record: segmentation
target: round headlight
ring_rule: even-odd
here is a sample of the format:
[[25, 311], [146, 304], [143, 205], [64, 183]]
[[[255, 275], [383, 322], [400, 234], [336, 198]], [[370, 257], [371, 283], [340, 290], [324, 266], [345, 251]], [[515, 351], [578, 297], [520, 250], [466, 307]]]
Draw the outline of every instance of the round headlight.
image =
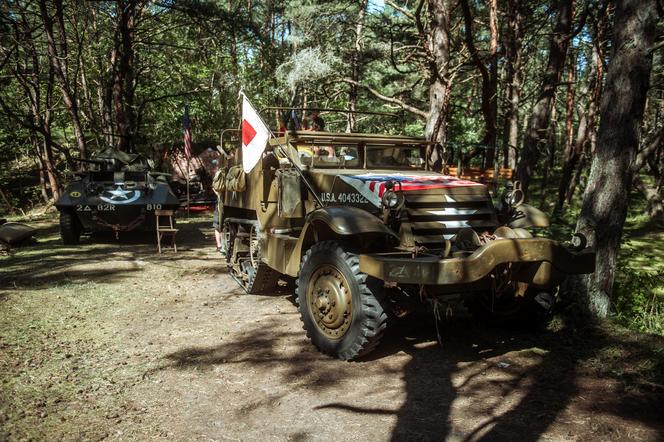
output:
[[382, 207], [391, 209], [396, 207], [399, 203], [399, 197], [395, 192], [388, 190], [383, 194], [382, 199]]

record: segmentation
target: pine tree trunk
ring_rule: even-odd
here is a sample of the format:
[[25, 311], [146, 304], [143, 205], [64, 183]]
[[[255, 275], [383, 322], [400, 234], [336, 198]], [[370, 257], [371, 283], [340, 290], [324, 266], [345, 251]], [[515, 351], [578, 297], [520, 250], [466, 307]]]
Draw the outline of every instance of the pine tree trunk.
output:
[[[427, 51], [429, 55], [429, 71], [430, 76], [429, 93], [429, 109], [427, 121], [425, 128], [425, 135], [427, 139], [444, 145], [446, 140], [446, 125], [449, 103], [450, 84], [447, 75], [448, 71], [450, 42], [449, 37], [450, 13], [450, 0], [429, 0], [428, 7], [429, 22], [431, 27], [427, 42]], [[441, 149], [435, 145], [429, 147], [426, 154], [427, 168], [431, 170], [441, 170], [443, 161]]]
[[[497, 5], [495, 0], [489, 0], [489, 20], [490, 36], [488, 68], [474, 43], [473, 18], [468, 0], [461, 0], [461, 5], [464, 17], [466, 46], [482, 78], [481, 97], [481, 108], [485, 123], [485, 132], [481, 142], [484, 155], [484, 167], [492, 167], [494, 162], [497, 133], [496, 117], [497, 113], [497, 43], [498, 39], [497, 16]], [[469, 162], [470, 158], [481, 152], [475, 148], [467, 157], [465, 162]]]
[[662, 196], [658, 188], [649, 185], [638, 176], [634, 178], [634, 186], [642, 193], [645, 198], [647, 203], [646, 214], [651, 220], [661, 220], [664, 215], [664, 207], [662, 201]]
[[358, 85], [361, 79], [362, 71], [362, 62], [364, 47], [364, 22], [367, 12], [368, 0], [360, 0], [358, 7], [357, 20], [355, 24], [355, 44], [351, 58], [351, 78], [354, 82], [349, 84], [348, 93], [348, 110], [351, 111], [346, 118], [346, 132], [353, 132], [357, 123], [357, 115], [353, 113], [357, 108], [357, 101], [359, 89]]
[[563, 165], [556, 204], [554, 209], [554, 213], [563, 213], [565, 201], [570, 204], [581, 174], [585, 166], [585, 152], [588, 144], [594, 140], [596, 135], [596, 125], [598, 110], [598, 105], [601, 95], [604, 73], [603, 49], [605, 44], [604, 38], [606, 23], [606, 11], [603, 11], [599, 21], [596, 26], [593, 38], [592, 61], [588, 76], [588, 80], [583, 89], [581, 95], [587, 97], [587, 103], [579, 102], [577, 108], [579, 119], [575, 141], [569, 153], [566, 149]]
[[596, 270], [593, 274], [570, 278], [565, 288], [566, 294], [577, 292], [591, 315], [598, 317], [606, 317], [609, 311], [618, 254], [627, 209], [628, 195], [633, 180], [632, 165], [638, 148], [638, 131], [643, 113], [652, 65], [652, 48], [655, 37], [658, 14], [656, 0], [618, 0], [615, 13], [613, 43], [613, 54], [609, 67], [601, 105], [601, 119], [596, 150], [584, 196], [582, 210], [575, 229], [586, 236], [589, 244], [596, 250]]
[[484, 166], [486, 168], [493, 168], [495, 160], [497, 136], [498, 90], [498, 45], [497, 0], [488, 0], [489, 6], [489, 20], [490, 36], [489, 59], [489, 84], [488, 111], [489, 119], [486, 137], [485, 141], [486, 151]]
[[109, 63], [105, 67], [102, 58], [99, 54], [99, 38], [100, 34], [98, 26], [97, 11], [97, 4], [88, 5], [91, 22], [92, 34], [93, 38], [88, 47], [90, 54], [90, 58], [94, 59], [98, 75], [94, 82], [96, 86], [96, 94], [97, 110], [99, 117], [99, 126], [105, 147], [111, 146], [115, 146], [115, 141], [111, 107], [112, 71], [115, 64], [116, 50], [112, 49]]
[[567, 74], [566, 112], [565, 137], [565, 148], [563, 158], [563, 164], [566, 164], [570, 159], [572, 155], [574, 143], [573, 133], [574, 125], [574, 111], [575, 91], [576, 57], [573, 50], [571, 51], [570, 58], [570, 62], [568, 63]]
[[347, 123], [346, 132], [353, 132], [356, 128], [356, 114], [352, 112], [357, 110], [357, 104], [359, 87], [358, 84], [361, 80], [361, 75], [363, 56], [363, 38], [365, 18], [368, 4], [368, 0], [360, 0], [357, 20], [355, 30], [355, 42], [351, 58], [351, 78], [354, 82], [349, 84], [348, 103], [348, 110], [352, 111], [347, 116]]
[[555, 162], [555, 154], [557, 150], [557, 129], [558, 125], [556, 109], [554, 107], [551, 118], [551, 123], [548, 130], [548, 134], [546, 146], [546, 152], [547, 156], [543, 166], [540, 199], [539, 207], [545, 207], [547, 196], [547, 190], [549, 183], [549, 174]]
[[58, 199], [60, 196], [60, 180], [56, 171], [52, 149], [52, 147], [46, 139], [43, 140], [44, 163], [46, 175], [49, 183], [53, 199]]
[[523, 143], [522, 155], [518, 165], [517, 176], [521, 182], [524, 193], [528, 196], [529, 184], [540, 156], [541, 144], [546, 141], [546, 136], [554, 101], [555, 93], [563, 72], [571, 33], [574, 1], [560, 0], [556, 24], [553, 30], [549, 51], [549, 57], [546, 70], [543, 79], [542, 88], [528, 121]]
[[42, 150], [40, 146], [40, 142], [37, 138], [33, 138], [32, 142], [39, 169], [40, 192], [45, 203], [48, 203], [50, 198], [48, 193], [49, 188], [48, 181], [46, 177], [46, 169], [43, 158], [44, 156]]
[[135, 20], [138, 8], [136, 0], [116, 0], [117, 26], [120, 41], [115, 41], [117, 54], [117, 64], [112, 89], [113, 107], [115, 111], [117, 134], [119, 138], [118, 149], [131, 152], [133, 148], [133, 140], [136, 134], [136, 114], [133, 106], [134, 98], [134, 49], [133, 45]]
[[522, 68], [522, 56], [521, 52], [523, 32], [522, 27], [521, 0], [509, 0], [506, 16], [507, 28], [504, 39], [506, 71], [506, 112], [503, 130], [503, 167], [514, 169], [516, 167], [519, 130], [519, 111], [521, 94]]
[[554, 212], [559, 213], [563, 211], [566, 196], [574, 192], [570, 186], [573, 182], [575, 186], [579, 179], [572, 179], [576, 173], [580, 158], [590, 139], [590, 135], [593, 130], [597, 112], [597, 98], [594, 92], [588, 93], [589, 89], [592, 92], [597, 81], [601, 82], [601, 78], [598, 78], [596, 62], [599, 60], [595, 57], [589, 75], [589, 79], [590, 85], [585, 87], [583, 94], [588, 95], [588, 99], [587, 103], [579, 102], [578, 110], [579, 120], [576, 137], [571, 146], [566, 146], [558, 192], [558, 196], [554, 210]]
[[64, 25], [64, 14], [62, 0], [55, 0], [55, 17], [60, 27], [58, 34], [60, 37], [60, 44], [56, 43], [54, 28], [54, 22], [48, 9], [46, 0], [40, 0], [39, 4], [41, 16], [47, 41], [47, 51], [50, 62], [61, 89], [64, 103], [70, 117], [80, 158], [87, 158], [87, 150], [86, 141], [79, 114], [77, 99], [75, 93], [75, 87], [71, 83], [68, 73], [66, 35]]

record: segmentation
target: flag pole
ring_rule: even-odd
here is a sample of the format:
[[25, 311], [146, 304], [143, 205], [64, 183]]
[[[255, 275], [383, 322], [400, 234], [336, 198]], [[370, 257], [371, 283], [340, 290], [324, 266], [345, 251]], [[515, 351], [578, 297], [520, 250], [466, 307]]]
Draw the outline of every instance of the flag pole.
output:
[[[321, 207], [325, 207], [325, 205], [320, 198], [316, 192], [312, 185], [303, 173], [301, 169], [288, 154], [285, 147], [259, 114], [255, 112], [256, 115], [263, 125], [268, 132], [271, 137], [275, 140], [278, 145], [279, 151], [283, 157], [285, 157], [300, 176], [307, 189], [319, 205]], [[248, 99], [241, 89], [238, 96]]]
[[189, 116], [189, 107], [188, 102], [185, 106], [183, 121], [184, 131], [184, 152], [186, 159], [186, 177], [187, 211], [187, 219], [189, 219], [190, 215], [190, 163], [192, 151], [191, 123]]
[[189, 157], [187, 157], [186, 178], [186, 183], [187, 205], [187, 219], [189, 219], [190, 215], [190, 161]]

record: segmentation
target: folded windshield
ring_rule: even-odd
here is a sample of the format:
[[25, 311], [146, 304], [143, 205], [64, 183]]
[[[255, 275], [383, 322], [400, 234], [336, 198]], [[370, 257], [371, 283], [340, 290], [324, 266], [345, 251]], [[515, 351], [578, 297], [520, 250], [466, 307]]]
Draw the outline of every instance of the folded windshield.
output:
[[422, 168], [424, 164], [422, 148], [418, 147], [369, 147], [367, 150], [367, 168]]
[[[316, 168], [365, 168], [365, 147], [354, 145], [338, 145], [322, 146], [302, 145], [297, 147], [300, 162], [305, 165]], [[414, 147], [400, 147], [366, 146], [366, 168], [372, 169], [376, 168], [399, 169], [422, 169], [424, 165], [424, 147], [420, 146]]]

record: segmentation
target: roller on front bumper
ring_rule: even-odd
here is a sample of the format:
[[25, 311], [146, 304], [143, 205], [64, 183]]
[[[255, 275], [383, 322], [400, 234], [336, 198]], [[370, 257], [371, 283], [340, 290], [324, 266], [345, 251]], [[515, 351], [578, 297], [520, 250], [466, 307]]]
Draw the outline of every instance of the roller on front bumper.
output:
[[360, 255], [360, 271], [384, 281], [401, 284], [448, 285], [471, 284], [488, 277], [498, 266], [511, 264], [514, 269], [512, 280], [527, 282], [542, 287], [558, 285], [567, 274], [585, 274], [594, 272], [595, 264], [595, 253], [589, 247], [577, 252], [556, 241], [542, 238], [528, 238], [524, 239], [498, 239], [482, 246], [468, 256], [445, 258], [424, 255], [413, 258], [408, 253], [392, 252]]

